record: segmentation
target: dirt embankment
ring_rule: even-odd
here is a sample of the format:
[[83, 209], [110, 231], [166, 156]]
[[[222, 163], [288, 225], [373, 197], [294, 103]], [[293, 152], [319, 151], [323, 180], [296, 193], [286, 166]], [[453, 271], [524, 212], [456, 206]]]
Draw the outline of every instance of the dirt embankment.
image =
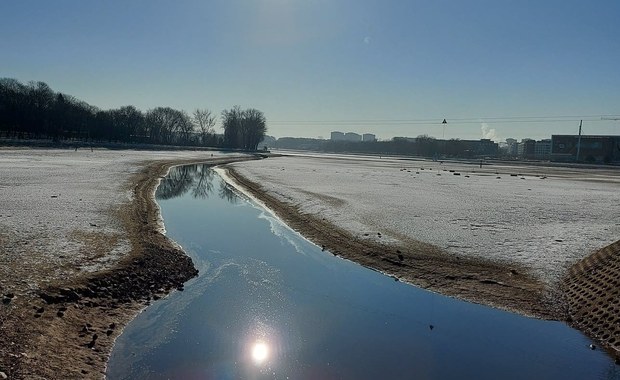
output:
[[548, 319], [562, 318], [564, 309], [563, 304], [556, 294], [551, 294], [545, 287], [543, 283], [528, 273], [526, 269], [516, 265], [509, 267], [493, 262], [449, 255], [441, 251], [438, 247], [411, 239], [399, 246], [376, 243], [370, 240], [359, 240], [348, 232], [335, 226], [324, 218], [318, 218], [281, 202], [263, 190], [261, 186], [239, 175], [233, 168], [227, 167], [228, 173], [231, 177], [263, 202], [288, 224], [315, 243], [333, 254], [349, 259], [367, 267], [383, 272], [396, 278], [439, 293], [528, 315]]
[[609, 352], [620, 364], [620, 240], [602, 249], [578, 263], [570, 270], [559, 289], [550, 289], [538, 279], [528, 273], [527, 269], [513, 265], [509, 267], [493, 262], [449, 255], [432, 245], [410, 240], [399, 246], [379, 244], [369, 240], [361, 241], [346, 231], [335, 226], [323, 218], [307, 214], [294, 207], [284, 204], [263, 190], [261, 186], [241, 176], [233, 168], [227, 167], [228, 175], [262, 201], [281, 218], [316, 244], [333, 253], [417, 286], [446, 295], [535, 317], [565, 321], [587, 334]]
[[[11, 379], [66, 378], [102, 378], [105, 373], [105, 365], [114, 342], [124, 326], [143, 308], [153, 300], [163, 297], [173, 290], [183, 290], [183, 283], [198, 274], [190, 258], [159, 231], [159, 210], [152, 196], [160, 178], [171, 166], [186, 163], [197, 163], [195, 160], [150, 163], [130, 180], [133, 192], [133, 201], [113, 211], [122, 223], [131, 243], [131, 251], [112, 269], [76, 278], [69, 278], [41, 290], [38, 295], [16, 297], [13, 293], [1, 294], [2, 302], [0, 306], [0, 371]], [[213, 165], [248, 159], [236, 157], [212, 159], [204, 162]]]

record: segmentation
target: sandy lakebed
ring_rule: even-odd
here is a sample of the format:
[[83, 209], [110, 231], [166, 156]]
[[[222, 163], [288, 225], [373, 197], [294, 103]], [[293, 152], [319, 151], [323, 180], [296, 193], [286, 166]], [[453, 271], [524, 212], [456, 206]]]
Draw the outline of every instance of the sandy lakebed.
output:
[[[254, 158], [250, 156], [205, 152], [158, 152], [140, 151], [0, 149], [0, 297], [0, 371], [10, 378], [102, 378], [105, 374], [105, 365], [115, 339], [130, 320], [149, 303], [176, 289], [182, 290], [184, 282], [197, 274], [188, 257], [162, 234], [159, 209], [152, 196], [159, 180], [171, 166], [186, 163], [207, 162], [215, 165]], [[289, 190], [297, 187], [286, 178], [271, 182], [264, 171], [291, 160], [284, 169], [306, 176], [311, 181], [317, 181], [294, 158], [284, 157], [225, 166], [229, 175], [295, 229], [326, 250], [416, 285], [445, 294], [534, 316], [567, 321], [604, 345], [612, 355], [619, 355], [619, 315], [620, 243], [600, 244], [599, 249], [582, 249], [563, 262], [550, 278], [545, 278], [537, 272], [558, 263], [552, 259], [534, 271], [527, 260], [513, 260], [470, 254], [457, 255], [439, 244], [418, 241], [415, 234], [407, 234], [378, 217], [370, 223], [363, 218], [349, 217], [351, 224], [341, 224], [338, 216], [348, 218], [341, 206], [349, 201], [346, 195], [304, 188], [307, 199], [296, 198]], [[525, 169], [509, 166], [488, 168], [488, 174], [499, 170], [507, 177], [512, 170], [520, 174], [565, 177], [577, 176], [581, 182], [617, 184], [617, 175], [600, 174], [589, 179], [575, 170], [544, 168]], [[400, 175], [420, 165], [429, 167], [435, 164], [389, 160], [378, 163], [370, 164], [397, 170]], [[263, 171], [252, 168], [256, 163], [263, 165]], [[324, 213], [324, 206], [336, 211]]]

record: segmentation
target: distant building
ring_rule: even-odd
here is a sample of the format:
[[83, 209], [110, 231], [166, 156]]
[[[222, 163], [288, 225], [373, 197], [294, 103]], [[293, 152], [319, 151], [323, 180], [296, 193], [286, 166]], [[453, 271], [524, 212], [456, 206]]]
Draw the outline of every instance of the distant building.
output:
[[579, 161], [605, 163], [616, 162], [620, 162], [620, 136], [588, 135], [582, 135], [580, 140], [578, 135], [552, 135], [551, 144], [551, 159], [557, 161]]
[[359, 134], [352, 132], [347, 132], [344, 137], [344, 138], [346, 141], [355, 142], [359, 142], [362, 140], [362, 136]]
[[518, 143], [516, 139], [512, 138], [507, 138], [506, 141], [506, 154], [510, 156], [517, 156], [518, 152]]
[[522, 139], [520, 143], [518, 144], [517, 151], [518, 156], [525, 158], [533, 158], [535, 153], [535, 149], [536, 141], [532, 139], [526, 138], [527, 139]]
[[365, 142], [372, 142], [376, 141], [376, 137], [374, 134], [366, 133], [362, 135], [362, 141]]
[[536, 142], [534, 148], [534, 154], [535, 158], [539, 159], [543, 159], [547, 160], [550, 159], [551, 153], [552, 140], [550, 139], [545, 139], [537, 141]]
[[499, 144], [489, 139], [473, 140], [468, 140], [452, 139], [450, 140], [438, 140], [439, 149], [438, 153], [448, 156], [457, 157], [488, 157], [497, 156], [499, 149]]
[[331, 141], [344, 141], [345, 139], [345, 134], [342, 132], [337, 131], [333, 131], [332, 133], [331, 131]]
[[481, 139], [478, 144], [477, 150], [477, 154], [479, 155], [488, 156], [493, 156], [497, 155], [499, 147], [498, 143], [495, 142], [489, 139]]

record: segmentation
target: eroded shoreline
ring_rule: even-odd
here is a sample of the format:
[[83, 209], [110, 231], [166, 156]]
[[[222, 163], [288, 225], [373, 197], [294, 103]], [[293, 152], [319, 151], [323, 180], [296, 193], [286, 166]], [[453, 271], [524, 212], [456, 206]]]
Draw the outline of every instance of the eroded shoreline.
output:
[[142, 169], [131, 177], [127, 185], [133, 194], [133, 201], [113, 211], [115, 217], [121, 222], [131, 243], [131, 251], [112, 268], [78, 277], [55, 282], [36, 294], [16, 296], [10, 293], [4, 295], [0, 318], [0, 371], [12, 379], [75, 378], [104, 378], [107, 361], [115, 340], [125, 326], [146, 306], [153, 300], [163, 297], [175, 289], [182, 290], [184, 282], [197, 275], [197, 271], [189, 257], [161, 232], [159, 209], [153, 196], [160, 179], [172, 166], [195, 163], [215, 165], [254, 158], [249, 156], [206, 159], [189, 159], [145, 162]]
[[[360, 240], [348, 232], [323, 219], [301, 212], [299, 208], [285, 204], [264, 190], [261, 186], [240, 175], [232, 167], [226, 166], [227, 175], [268, 207], [290, 226], [327, 251], [414, 285], [449, 296], [539, 318], [564, 321], [589, 336], [608, 351], [616, 361], [620, 362], [620, 247], [620, 241], [599, 250], [573, 266], [559, 286], [552, 288], [528, 273], [527, 269], [513, 264], [509, 267], [495, 262], [449, 255], [432, 245], [410, 240], [399, 245], [391, 244], [380, 244], [370, 240]], [[604, 278], [596, 274], [604, 271]]]

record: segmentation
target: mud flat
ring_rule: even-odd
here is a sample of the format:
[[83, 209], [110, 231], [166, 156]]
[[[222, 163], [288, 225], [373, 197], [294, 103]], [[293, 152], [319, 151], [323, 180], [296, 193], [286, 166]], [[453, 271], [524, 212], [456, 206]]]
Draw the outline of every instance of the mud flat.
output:
[[[479, 167], [460, 163], [447, 165], [436, 162], [408, 162], [371, 158], [282, 157], [264, 161], [227, 165], [228, 175], [274, 211], [291, 226], [328, 251], [432, 291], [536, 317], [567, 321], [596, 340], [617, 357], [619, 319], [617, 285], [620, 275], [612, 264], [618, 259], [617, 240], [620, 235], [620, 205], [617, 201], [617, 187], [620, 182], [620, 171], [611, 169], [595, 171], [570, 168], [529, 167], [513, 165]], [[597, 303], [575, 297], [584, 295], [597, 298]], [[607, 268], [605, 274], [591, 263]], [[605, 318], [594, 318], [597, 314], [606, 313]], [[493, 197], [492, 191], [506, 194]]]
[[183, 290], [183, 283], [198, 274], [189, 257], [162, 234], [159, 213], [153, 194], [159, 180], [172, 165], [200, 162], [216, 164], [252, 158], [248, 156], [189, 152], [162, 152], [100, 151], [78, 153], [54, 150], [4, 150], [0, 151], [0, 210], [0, 299], [0, 372], [12, 379], [63, 378], [103, 378], [105, 365], [115, 339], [130, 320], [149, 303], [175, 290]]

